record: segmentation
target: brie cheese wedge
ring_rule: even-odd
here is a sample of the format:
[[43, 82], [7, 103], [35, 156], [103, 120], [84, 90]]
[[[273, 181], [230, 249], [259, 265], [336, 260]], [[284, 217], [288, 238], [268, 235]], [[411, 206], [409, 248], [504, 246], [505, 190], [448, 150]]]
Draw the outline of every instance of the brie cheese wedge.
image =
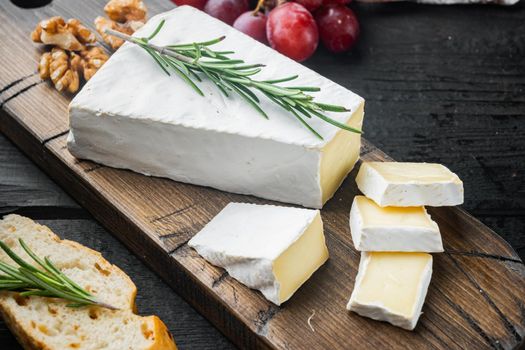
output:
[[425, 253], [376, 252], [362, 252], [358, 273], [352, 294], [347, 306], [348, 310], [353, 311], [363, 316], [382, 321], [388, 322], [396, 326], [409, 330], [413, 330], [417, 324], [426, 295], [432, 272], [432, 255]]
[[[313, 116], [308, 122], [324, 139], [319, 139], [301, 124], [293, 115], [253, 89], [261, 102], [260, 106], [269, 115], [269, 120], [264, 118], [248, 103], [235, 93], [226, 98], [208, 78], [196, 83], [206, 96], [201, 96], [176, 74], [166, 75], [144, 49], [127, 42], [114, 54], [74, 98], [69, 107], [70, 120], [69, 149], [74, 156], [91, 160], [113, 167], [130, 169], [144, 174], [165, 177], [184, 182], [213, 187], [218, 189], [316, 208], [320, 208], [332, 196], [357, 161], [360, 148], [360, 135], [340, 129]], [[151, 42], [158, 45], [204, 41], [224, 35], [226, 39], [212, 46], [217, 51], [235, 50], [234, 58], [244, 60], [247, 64], [264, 63], [265, 67], [253, 78], [261, 81], [298, 75], [297, 79], [286, 86], [318, 86], [322, 91], [312, 93], [316, 101], [344, 106], [351, 111], [346, 113], [325, 112], [327, 116], [356, 128], [361, 128], [363, 116], [364, 100], [350, 91], [238, 31], [232, 27], [190, 6], [179, 6], [174, 10], [155, 16], [133, 35], [137, 37], [149, 36], [162, 19], [166, 21], [164, 27]]]
[[289, 299], [295, 292], [328, 258], [328, 252], [325, 242], [321, 217], [318, 210], [242, 203], [230, 203], [187, 243], [192, 247], [205, 259], [214, 265], [224, 268], [231, 276], [252, 289], [257, 289], [270, 301], [278, 305]]
[[380, 162], [364, 162], [361, 167], [356, 178], [357, 186], [365, 196], [374, 200], [379, 206], [397, 206], [401, 207], [414, 206], [452, 206], [462, 204], [464, 195], [463, 184], [457, 175], [441, 164], [429, 163]]
[[355, 248], [360, 251], [388, 251], [411, 252], [443, 252], [443, 248], [441, 236], [437, 223], [433, 221], [424, 206], [414, 207], [380, 207], [373, 201], [363, 196], [356, 196], [351, 207], [349, 220], [352, 238]]

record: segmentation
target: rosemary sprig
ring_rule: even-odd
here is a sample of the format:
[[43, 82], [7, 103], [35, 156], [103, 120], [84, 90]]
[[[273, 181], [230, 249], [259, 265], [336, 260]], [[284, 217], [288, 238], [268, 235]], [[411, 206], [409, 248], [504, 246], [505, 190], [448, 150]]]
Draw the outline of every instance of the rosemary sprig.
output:
[[0, 291], [10, 291], [19, 292], [21, 296], [31, 296], [31, 295], [64, 299], [70, 301], [69, 307], [78, 307], [94, 305], [113, 310], [118, 309], [108, 304], [98, 301], [94, 296], [74, 282], [63, 273], [46, 257], [43, 259], [37, 256], [25, 243], [22, 239], [19, 239], [19, 243], [26, 253], [36, 262], [37, 266], [32, 265], [24, 260], [12, 250], [2, 241], [0, 241], [0, 247], [19, 267], [10, 265], [4, 262], [0, 261], [0, 271], [4, 273], [0, 275]]
[[168, 75], [173, 72], [178, 75], [194, 89], [200, 95], [205, 96], [196, 83], [202, 81], [201, 76], [204, 76], [213, 82], [222, 93], [228, 98], [232, 92], [237, 94], [253, 107], [259, 114], [268, 119], [268, 115], [260, 106], [260, 99], [253, 93], [252, 89], [257, 90], [277, 105], [289, 112], [318, 138], [323, 139], [321, 135], [308, 124], [307, 120], [316, 117], [339, 128], [356, 133], [362, 133], [362, 131], [339, 122], [327, 116], [324, 112], [350, 112], [345, 107], [317, 102], [308, 92], [318, 92], [321, 88], [309, 86], [282, 86], [277, 84], [291, 81], [297, 78], [297, 75], [269, 80], [256, 80], [251, 77], [260, 72], [264, 66], [263, 64], [247, 64], [242, 60], [230, 58], [234, 51], [214, 51], [209, 47], [224, 40], [224, 36], [209, 41], [163, 46], [154, 45], [150, 42], [160, 31], [166, 21], [162, 20], [150, 36], [141, 38], [133, 37], [107, 28], [106, 33], [135, 44], [143, 48]]

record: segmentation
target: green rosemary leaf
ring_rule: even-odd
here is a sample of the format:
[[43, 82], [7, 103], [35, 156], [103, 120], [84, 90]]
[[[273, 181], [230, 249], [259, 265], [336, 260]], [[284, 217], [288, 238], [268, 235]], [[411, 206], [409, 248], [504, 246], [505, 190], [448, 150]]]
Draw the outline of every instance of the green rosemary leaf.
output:
[[50, 261], [48, 257], [45, 258], [45, 263], [49, 270], [53, 271], [55, 275], [58, 278], [65, 283], [70, 285], [73, 289], [77, 290], [80, 294], [84, 295], [87, 297], [91, 297], [92, 295], [76, 283], [69, 278], [63, 273]]
[[318, 117], [323, 120], [329, 123], [342, 129], [356, 133], [362, 134], [363, 132], [360, 130], [339, 122], [324, 115], [314, 110], [309, 111]]
[[239, 65], [235, 67], [235, 70], [240, 70], [238, 71], [244, 70], [256, 68], [261, 68], [266, 66], [262, 64], [248, 64], [246, 65]]
[[301, 91], [297, 90], [291, 90], [279, 87], [278, 86], [267, 83], [260, 82], [256, 81], [251, 81], [251, 85], [258, 88], [262, 90], [264, 90], [274, 95], [281, 96], [292, 96], [297, 94]]
[[300, 86], [299, 86], [295, 86], [291, 87], [287, 87], [285, 88], [299, 90], [303, 92], [317, 92], [321, 90], [319, 87]]
[[280, 98], [272, 96], [272, 95], [264, 91], [262, 91], [264, 95], [270, 99], [273, 102], [281, 107], [287, 111], [290, 111], [290, 107], [281, 101]]
[[260, 72], [261, 70], [261, 68], [255, 68], [257, 69], [245, 70], [240, 70], [224, 69], [224, 73], [228, 74], [232, 76], [243, 76], [245, 77], [254, 75]]
[[284, 97], [283, 95], [282, 100], [292, 107], [295, 107], [296, 106], [296, 102], [293, 100], [285, 96]]
[[27, 263], [21, 258], [13, 251], [2, 241], [0, 241], [0, 246], [3, 251], [15, 262], [20, 266], [25, 267], [30, 270], [34, 272], [36, 272], [40, 271], [33, 266]]
[[144, 45], [141, 45], [145, 50], [157, 63], [169, 77], [170, 75], [169, 71], [165, 68], [163, 64], [159, 59], [160, 55], [156, 53], [157, 52], [153, 50]]
[[227, 97], [229, 97], [229, 94], [227, 90], [221, 81], [215, 77], [213, 73], [207, 70], [206, 68], [202, 67], [201, 66], [201, 71], [213, 82], [214, 82], [221, 92]]
[[186, 75], [176, 66], [175, 65], [171, 65], [172, 69], [185, 81], [196, 91], [199, 95], [204, 96], [204, 94], [200, 88]]
[[312, 117], [308, 112], [307, 110], [303, 108], [300, 104], [297, 104], [294, 108], [299, 112], [304, 115], [304, 116], [308, 118], [312, 118]]
[[202, 56], [201, 53], [201, 49], [195, 42], [194, 44], [195, 56], [194, 60], [194, 64], [198, 64], [197, 63]]
[[291, 76], [278, 79], [268, 80], [264, 80], [263, 82], [271, 84], [279, 83], [294, 80], [299, 77], [297, 76], [299, 75], [295, 75]]
[[241, 90], [256, 102], [259, 103], [260, 103], [260, 101], [258, 97], [250, 90], [243, 85], [238, 83], [232, 82], [230, 83], [234, 85]]
[[24, 297], [31, 296], [53, 297], [52, 293], [48, 291], [38, 290], [27, 290], [29, 291], [19, 292], [20, 296]]
[[294, 109], [290, 109], [291, 112], [304, 126], [317, 137], [322, 140], [324, 140], [322, 136], [305, 121]]
[[148, 41], [154, 38], [159, 32], [165, 23], [165, 20], [162, 20], [152, 33], [152, 34], [145, 39]]
[[349, 112], [350, 110], [345, 108], [345, 107], [328, 104], [316, 102], [313, 103], [318, 106], [320, 108], [325, 111], [340, 112]]
[[168, 56], [164, 58], [167, 63], [171, 66], [175, 65], [176, 66], [183, 72], [187, 75], [190, 75], [190, 72], [188, 68], [182, 63], [178, 61], [173, 58]]
[[246, 101], [251, 105], [253, 106], [255, 110], [259, 112], [265, 119], [269, 119], [268, 115], [261, 109], [258, 103], [240, 89], [233, 83], [231, 83], [232, 88]]

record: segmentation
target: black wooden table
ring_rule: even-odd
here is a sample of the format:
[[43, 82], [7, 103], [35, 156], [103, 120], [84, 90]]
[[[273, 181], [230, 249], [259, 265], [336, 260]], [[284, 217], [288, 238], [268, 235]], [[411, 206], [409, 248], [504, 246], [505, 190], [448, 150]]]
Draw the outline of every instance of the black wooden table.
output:
[[[321, 49], [306, 64], [313, 69], [364, 96], [366, 100], [365, 130], [367, 139], [398, 160], [439, 162], [448, 166], [463, 179], [465, 186], [465, 208], [505, 238], [524, 260], [525, 252], [525, 8], [523, 2], [513, 7], [479, 6], [428, 6], [405, 3], [395, 3], [384, 5], [354, 5], [362, 26], [362, 33], [358, 46], [349, 54], [333, 55]], [[157, 314], [164, 320], [182, 349], [225, 349], [234, 347], [222, 335], [180, 298], [121, 244], [93, 220], [89, 215], [0, 134], [0, 215], [13, 212], [30, 217], [49, 226], [63, 237], [77, 241], [102, 252], [107, 259], [121, 267], [132, 277], [138, 288], [138, 307], [142, 314]], [[0, 323], [0, 349], [18, 349], [16, 342], [4, 325]]]

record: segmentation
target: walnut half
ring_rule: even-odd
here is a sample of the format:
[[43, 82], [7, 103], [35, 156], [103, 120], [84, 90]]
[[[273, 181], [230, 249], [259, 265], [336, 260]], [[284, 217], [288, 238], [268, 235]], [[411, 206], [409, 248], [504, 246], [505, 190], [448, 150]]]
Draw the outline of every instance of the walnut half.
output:
[[65, 50], [57, 47], [54, 47], [51, 52], [47, 52], [42, 55], [38, 67], [39, 72], [42, 79], [50, 78], [58, 91], [68, 91], [72, 93], [78, 91], [79, 85], [79, 72], [73, 68], [71, 62], [72, 60]]
[[105, 5], [104, 9], [109, 18], [114, 21], [118, 22], [123, 23], [131, 21], [136, 21], [145, 22], [146, 17], [147, 9], [142, 0], [111, 0]]
[[95, 25], [96, 29], [102, 37], [105, 43], [107, 43], [111, 48], [115, 50], [124, 44], [124, 40], [111, 35], [106, 34], [105, 31], [107, 29], [112, 29], [121, 32], [125, 34], [131, 35], [139, 28], [143, 25], [143, 22], [134, 21], [130, 21], [123, 24], [118, 23], [110, 19], [100, 16], [95, 19]]
[[91, 44], [96, 42], [96, 38], [94, 33], [86, 27], [82, 25], [80, 21], [76, 19], [71, 19], [66, 23], [63, 18], [59, 16], [56, 16], [39, 22], [31, 35], [32, 41], [43, 43], [49, 45], [55, 45], [65, 50], [78, 51], [84, 49], [86, 44]]

